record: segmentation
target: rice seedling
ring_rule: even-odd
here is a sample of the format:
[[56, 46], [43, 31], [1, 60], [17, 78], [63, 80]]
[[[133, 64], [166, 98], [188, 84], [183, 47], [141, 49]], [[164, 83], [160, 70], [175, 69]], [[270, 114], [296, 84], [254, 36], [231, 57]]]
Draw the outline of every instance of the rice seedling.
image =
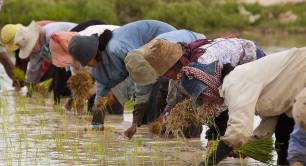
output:
[[17, 67], [13, 69], [13, 74], [17, 79], [21, 81], [25, 81], [25, 74], [23, 70]]
[[61, 135], [55, 132], [51, 135], [53, 135], [53, 137], [56, 147], [55, 148], [57, 152], [64, 154], [65, 153], [63, 153], [65, 149], [63, 144], [62, 141]]
[[165, 123], [163, 123], [163, 121], [162, 117], [161, 117], [159, 118], [158, 119], [154, 121], [149, 124], [149, 131], [152, 133], [156, 135], [161, 135], [164, 131], [165, 133], [166, 127]]
[[235, 153], [238, 153], [240, 157], [241, 156], [247, 156], [252, 158], [263, 163], [272, 165], [271, 164], [275, 161], [273, 161], [273, 150], [275, 150], [273, 145], [273, 141], [271, 138], [268, 138], [264, 139], [252, 139], [248, 141], [245, 145], [240, 148], [242, 149], [235, 150]]
[[78, 144], [74, 144], [72, 147], [72, 159], [78, 163], [76, 164], [81, 164], [81, 160], [78, 152]]
[[168, 135], [170, 134], [174, 134], [175, 136], [179, 136], [184, 137], [183, 131], [193, 124], [198, 124], [200, 125], [207, 124], [214, 118], [216, 111], [216, 107], [213, 105], [205, 103], [200, 107], [196, 109], [193, 107], [191, 99], [187, 99], [179, 103], [173, 108], [171, 110], [168, 116], [167, 115], [167, 120], [165, 125], [166, 131], [165, 133]]
[[69, 80], [68, 81], [68, 85], [70, 89], [74, 100], [73, 102], [73, 106], [76, 112], [81, 112], [84, 110], [84, 106], [86, 101], [90, 96], [90, 89], [93, 87], [94, 83], [92, 78], [89, 73], [85, 70], [81, 70], [80, 72], [75, 75], [71, 76]]
[[[254, 159], [255, 160], [259, 161], [268, 165], [272, 165], [274, 161], [273, 160], [273, 150], [275, 150], [273, 144], [273, 140], [270, 138], [267, 138], [263, 139], [252, 139], [250, 140], [240, 148], [234, 150], [233, 152], [235, 156], [239, 156], [240, 159], [243, 159], [245, 157], [249, 157]], [[215, 151], [217, 147], [219, 141], [214, 141], [208, 151], [206, 157], [207, 157]], [[244, 162], [242, 161], [241, 161], [242, 163]]]

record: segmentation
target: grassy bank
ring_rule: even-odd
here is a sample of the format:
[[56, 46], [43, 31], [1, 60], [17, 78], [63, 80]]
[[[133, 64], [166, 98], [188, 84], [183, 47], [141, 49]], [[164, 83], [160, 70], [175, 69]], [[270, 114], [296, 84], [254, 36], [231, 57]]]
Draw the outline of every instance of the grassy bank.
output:
[[19, 23], [27, 24], [32, 20], [50, 19], [51, 20], [61, 20], [77, 22], [81, 22], [93, 18], [100, 19], [108, 23], [121, 25], [135, 20], [144, 19], [158, 19], [169, 23], [179, 28], [184, 28], [203, 33], [228, 32], [255, 29], [274, 29], [289, 30], [293, 32], [304, 32], [304, 27], [306, 27], [306, 3], [298, 4], [292, 4], [264, 7], [257, 4], [239, 4], [233, 0], [220, 1], [202, 0], [191, 0], [187, 1], [183, 0], [38, 0], [6, 0], [2, 11], [0, 14], [1, 25], [8, 23]]

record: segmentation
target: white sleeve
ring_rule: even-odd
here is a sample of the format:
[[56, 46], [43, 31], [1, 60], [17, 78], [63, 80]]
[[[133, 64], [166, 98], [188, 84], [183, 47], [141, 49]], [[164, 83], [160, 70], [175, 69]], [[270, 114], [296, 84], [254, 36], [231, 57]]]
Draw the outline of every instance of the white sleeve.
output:
[[229, 113], [229, 117], [227, 129], [225, 134], [222, 138], [227, 144], [233, 148], [239, 147], [246, 143], [252, 134], [255, 111], [255, 107], [262, 89], [262, 86], [256, 83], [240, 80], [226, 80], [226, 78], [222, 87], [223, 94], [222, 94], [225, 99], [225, 103], [228, 105]]

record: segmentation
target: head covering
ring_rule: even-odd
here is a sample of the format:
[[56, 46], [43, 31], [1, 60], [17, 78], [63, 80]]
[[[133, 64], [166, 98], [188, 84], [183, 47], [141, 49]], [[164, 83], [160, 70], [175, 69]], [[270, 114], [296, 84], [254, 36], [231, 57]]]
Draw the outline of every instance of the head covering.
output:
[[99, 41], [97, 36], [91, 35], [93, 36], [76, 36], [72, 37], [68, 47], [69, 52], [73, 57], [74, 59], [78, 60], [81, 64], [82, 66], [86, 66], [89, 62], [91, 59], [95, 57], [98, 51], [98, 49]]
[[65, 67], [73, 64], [73, 59], [71, 55], [69, 54], [68, 50], [68, 46], [70, 42], [71, 38], [78, 34], [77, 32], [66, 32], [62, 31], [64, 32], [57, 32], [51, 35], [50, 43], [49, 46], [51, 51], [52, 61], [53, 64], [58, 67]]
[[15, 44], [19, 46], [20, 49], [19, 56], [22, 59], [28, 58], [32, 51], [39, 38], [39, 25], [34, 21], [32, 21], [30, 25], [26, 27], [23, 27], [18, 30], [17, 29], [16, 35], [14, 41]]
[[[182, 49], [180, 44], [170, 42], [166, 40], [162, 39], [154, 39], [139, 49], [140, 51], [135, 51], [129, 52], [125, 59], [125, 63], [128, 71], [129, 71], [130, 75], [134, 75], [134, 79], [138, 78], [140, 79], [134, 80], [136, 83], [140, 82], [143, 84], [148, 84], [153, 81], [157, 79], [157, 77], [164, 75], [172, 66], [174, 66], [181, 57], [183, 53]], [[152, 73], [151, 69], [153, 68], [156, 74], [152, 75], [147, 75], [147, 81], [142, 80], [142, 76], [143, 78], [146, 73]], [[140, 63], [137, 59], [142, 56], [148, 63]], [[147, 71], [138, 72], [145, 69], [149, 69]], [[142, 66], [144, 65], [151, 65], [149, 66]], [[138, 74], [143, 74], [141, 75], [135, 76]]]
[[222, 65], [220, 65], [217, 61], [210, 64], [192, 63], [189, 65], [182, 68], [180, 75], [181, 84], [182, 86], [185, 90], [192, 98], [193, 102], [195, 103], [198, 98], [201, 94], [205, 95], [205, 96], [214, 98], [216, 100], [221, 100], [218, 89], [221, 84], [221, 75]]
[[23, 27], [25, 27], [21, 24], [8, 24], [4, 26], [1, 30], [1, 39], [3, 43], [6, 47], [8, 51], [12, 52], [18, 49], [18, 46], [14, 44], [14, 40], [17, 30]]
[[140, 85], [146, 85], [154, 83], [158, 77], [158, 75], [154, 69], [145, 59], [143, 55], [145, 50], [142, 48], [141, 48], [133, 51], [128, 54], [129, 56], [126, 57], [124, 61], [125, 61], [126, 67], [129, 72], [129, 75], [133, 81]]

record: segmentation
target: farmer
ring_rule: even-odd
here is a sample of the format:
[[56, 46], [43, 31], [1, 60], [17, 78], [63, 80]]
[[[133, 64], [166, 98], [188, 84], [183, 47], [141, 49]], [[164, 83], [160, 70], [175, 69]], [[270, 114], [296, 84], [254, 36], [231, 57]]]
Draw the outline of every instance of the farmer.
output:
[[[124, 80], [128, 77], [123, 61], [128, 51], [135, 49], [151, 40], [153, 38], [162, 33], [175, 30], [175, 28], [165, 23], [152, 20], [146, 20], [142, 21], [137, 21], [123, 26], [113, 31], [109, 36], [101, 37], [92, 36], [88, 37], [82, 36], [77, 36], [72, 39], [69, 46], [69, 51], [72, 56], [84, 66], [93, 66], [92, 74], [97, 82], [97, 91], [96, 102], [100, 96], [106, 96], [108, 91], [116, 85]], [[142, 122], [147, 100], [148, 100], [151, 89], [151, 85], [147, 87], [138, 87], [136, 91], [136, 103], [133, 114], [133, 118], [134, 126]], [[136, 128], [132, 131], [127, 130], [126, 134], [129, 138], [136, 132]], [[104, 117], [102, 117], [100, 124], [103, 124]], [[100, 62], [95, 61], [96, 56]]]
[[[138, 77], [131, 77], [137, 82], [141, 81], [142, 75], [147, 75], [145, 71], [150, 71], [151, 65], [149, 65], [147, 70], [141, 70], [145, 73], [135, 72], [146, 67], [143, 65], [137, 64], [135, 59], [140, 59], [139, 56], [144, 57], [154, 68], [156, 65], [156, 70], [160, 68], [160, 63], [155, 63], [153, 58], [159, 59], [166, 63], [173, 59], [169, 54], [174, 54], [170, 53], [179, 50], [177, 59], [184, 55], [181, 60], [186, 64], [188, 63], [188, 58], [198, 61], [204, 64], [208, 64], [219, 59], [223, 64], [230, 63], [234, 66], [261, 58], [264, 54], [262, 50], [253, 42], [248, 40], [233, 38], [219, 38], [212, 41], [210, 40], [204, 39], [193, 42], [189, 44], [184, 43], [174, 44], [167, 42], [167, 37], [164, 37], [165, 40], [156, 40], [151, 42], [137, 50], [130, 52], [125, 60], [126, 64], [131, 76], [138, 75]], [[215, 124], [209, 126], [210, 128], [206, 133], [206, 137], [209, 141], [208, 144], [211, 144], [210, 140], [214, 140], [217, 139], [218, 135], [224, 135], [228, 118], [227, 108], [224, 104], [219, 106], [218, 116], [215, 119]], [[167, 105], [164, 114], [167, 115], [170, 110], [179, 102], [183, 100], [186, 93], [181, 87], [179, 81], [171, 80], [169, 86], [169, 90], [167, 100]], [[164, 75], [176, 80], [177, 72], [182, 67], [178, 66], [172, 71], [162, 71], [159, 73], [167, 73]], [[164, 59], [161, 57], [168, 57], [168, 59]], [[164, 48], [173, 48], [168, 50]], [[245, 55], [241, 56], [243, 51]], [[186, 56], [186, 60], [182, 59]], [[152, 56], [152, 58], [148, 57]]]
[[[34, 85], [42, 81], [52, 78], [52, 76], [54, 69], [51, 65], [51, 59], [49, 50], [48, 46], [50, 37], [54, 32], [61, 31], [68, 31], [75, 27], [78, 24], [67, 22], [53, 22], [46, 25], [42, 27], [38, 25], [35, 21], [32, 21], [30, 25], [26, 27], [23, 27], [17, 31], [14, 39], [14, 43], [20, 47], [19, 57], [22, 59], [30, 58], [29, 59], [28, 69], [26, 73], [26, 82], [30, 85]], [[28, 94], [31, 95], [31, 91], [28, 91]]]
[[306, 93], [306, 89], [304, 88], [298, 95], [295, 100], [295, 102], [293, 106], [293, 117], [296, 123], [294, 129], [295, 130], [291, 133], [288, 151], [288, 156], [287, 158], [290, 164], [290, 166], [305, 166], [306, 164], [305, 153], [306, 155], [306, 112], [305, 105]]
[[[285, 123], [287, 127], [293, 125], [286, 122], [285, 115], [288, 119], [292, 114], [292, 107], [294, 102], [294, 98], [302, 91], [306, 83], [306, 79], [304, 71], [306, 64], [306, 48], [294, 48], [289, 50], [273, 54], [265, 57], [257, 61], [238, 66], [232, 71], [229, 70], [225, 71], [222, 65], [217, 62], [208, 65], [204, 65], [199, 63], [193, 63], [182, 69], [181, 83], [184, 88], [193, 99], [194, 102], [199, 101], [208, 101], [214, 103], [218, 103], [224, 101], [229, 110], [229, 117], [228, 126], [225, 133], [212, 156], [209, 156], [207, 163], [202, 162], [201, 165], [218, 163], [230, 154], [232, 150], [243, 146], [253, 134], [253, 138], [271, 137], [273, 133], [279, 130], [287, 130], [281, 132], [285, 133], [289, 131], [285, 128], [277, 129], [278, 123]], [[253, 133], [254, 114], [261, 116], [262, 121]], [[284, 134], [283, 138], [275, 138], [282, 141], [288, 136]], [[278, 159], [278, 165], [284, 164], [282, 160]], [[281, 153], [278, 158], [283, 157], [284, 153]], [[279, 149], [282, 151], [285, 149]]]
[[[52, 62], [55, 66], [59, 68], [64, 69], [70, 66], [73, 67], [69, 69], [71, 69], [72, 75], [76, 74], [81, 67], [78, 63], [74, 62], [72, 57], [68, 51], [68, 45], [72, 37], [76, 35], [87, 36], [97, 34], [105, 36], [109, 33], [108, 30], [113, 30], [120, 27], [113, 25], [92, 25], [81, 31], [69, 32], [57, 32], [51, 35], [50, 46], [49, 44], [52, 58]], [[126, 89], [130, 85], [129, 80], [122, 82], [117, 88], [113, 88], [109, 94], [110, 98], [110, 105], [108, 109], [109, 113], [122, 114], [123, 110], [122, 97], [118, 93], [120, 92], [125, 95]], [[94, 101], [95, 94], [90, 94], [94, 96], [90, 98], [88, 104], [88, 108], [91, 112]], [[72, 98], [65, 104], [66, 109], [70, 110], [72, 105]], [[119, 102], [118, 100], [119, 97]]]
[[16, 35], [14, 40], [15, 44], [19, 46], [20, 50], [19, 55], [20, 58], [25, 59], [29, 57], [30, 61], [28, 67], [29, 71], [27, 71], [26, 75], [26, 79], [28, 83], [33, 83], [33, 84], [37, 83], [50, 77], [46, 76], [52, 71], [48, 71], [50, 64], [50, 59], [48, 51], [48, 44], [51, 36], [54, 32], [61, 31], [69, 31], [78, 24], [66, 22], [56, 22], [50, 23], [42, 27], [38, 26], [38, 24], [33, 20], [28, 27], [24, 27], [20, 29], [16, 32]]
[[[63, 96], [70, 96], [70, 91], [68, 87], [67, 86], [67, 82], [71, 75], [71, 71], [67, 70], [68, 69], [61, 66], [57, 66], [52, 64], [51, 67], [53, 68], [53, 72], [52, 77], [53, 78], [52, 85], [52, 89], [54, 93], [54, 100], [57, 105], [60, 101], [60, 97]], [[104, 22], [99, 20], [90, 20], [80, 23], [70, 30], [71, 33], [75, 32], [79, 32], [82, 31], [88, 27], [92, 26], [93, 25], [99, 25], [104, 24]], [[53, 33], [50, 38], [49, 47], [50, 53], [52, 53], [51, 47], [52, 37], [55, 33]], [[91, 109], [91, 105], [89, 105], [89, 110]], [[52, 56], [52, 61], [54, 61], [54, 59]], [[62, 56], [60, 57], [64, 59]]]
[[[143, 20], [127, 24], [113, 31], [112, 36], [109, 41], [102, 42], [98, 43], [100, 38], [94, 36], [86, 37], [74, 37], [70, 43], [69, 48], [71, 55], [83, 65], [94, 66], [92, 73], [101, 86], [97, 90], [97, 96], [105, 96], [108, 90], [128, 77], [128, 73], [126, 70], [124, 63], [124, 59], [129, 51], [136, 49], [145, 44], [160, 34], [175, 30], [175, 28], [163, 22], [152, 20]], [[131, 127], [125, 131], [125, 135], [130, 138], [135, 134], [137, 126], [141, 125], [147, 106], [148, 99], [150, 95], [153, 81], [151, 84], [147, 86], [136, 85], [136, 104], [133, 113], [133, 123]]]
[[[129, 69], [130, 75], [135, 75], [136, 71], [140, 71], [139, 68], [142, 68], [141, 72], [137, 73], [139, 79], [141, 74], [146, 75], [146, 71], [153, 71], [153, 74], [150, 74], [151, 78], [147, 79], [148, 81], [156, 79], [156, 76], [165, 75], [169, 77], [174, 78], [180, 73], [183, 66], [192, 62], [196, 62], [202, 65], [218, 59], [222, 65], [223, 64], [230, 63], [224, 67], [224, 73], [237, 64], [241, 64], [263, 57], [264, 54], [261, 49], [253, 43], [246, 40], [233, 38], [224, 38], [222, 39], [216, 39], [206, 45], [204, 40], [192, 43], [187, 47], [181, 45], [183, 44], [176, 44], [170, 43], [164, 40], [156, 40], [151, 42], [142, 48], [130, 53], [126, 59], [127, 68]], [[286, 161], [289, 136], [293, 128], [294, 123], [292, 119], [285, 114], [279, 116], [277, 125], [275, 127], [276, 145], [278, 155], [278, 164], [287, 164], [287, 159]], [[147, 65], [137, 65], [135, 62], [131, 63], [133, 67], [128, 67], [128, 61], [133, 62], [133, 55], [138, 58], [142, 56], [148, 63], [144, 63]], [[218, 98], [214, 100], [213, 96], [207, 99], [207, 101], [211, 101], [219, 100], [219, 105], [224, 102]], [[220, 113], [224, 108], [220, 107], [219, 111], [216, 113]], [[165, 62], [163, 63], [156, 63], [157, 58], [159, 62]], [[189, 84], [191, 89], [194, 84]], [[222, 135], [222, 131], [221, 129], [220, 135]], [[226, 125], [222, 127], [225, 129]]]
[[[23, 59], [19, 58], [18, 53], [19, 55], [19, 50], [18, 46], [14, 44], [14, 40], [16, 33], [16, 31], [25, 26], [21, 25], [22, 24], [6, 24], [1, 30], [1, 39], [6, 48], [9, 53], [11, 53], [13, 52], [15, 56], [15, 66], [13, 66], [12, 70], [15, 70], [16, 68], [20, 69], [23, 73], [26, 73], [28, 63], [29, 59]], [[24, 86], [25, 84], [24, 80], [19, 80], [22, 78], [15, 78], [13, 81], [13, 86], [17, 89], [18, 89]], [[53, 21], [43, 20], [42, 20], [37, 22], [40, 27], [41, 25], [41, 27]]]

